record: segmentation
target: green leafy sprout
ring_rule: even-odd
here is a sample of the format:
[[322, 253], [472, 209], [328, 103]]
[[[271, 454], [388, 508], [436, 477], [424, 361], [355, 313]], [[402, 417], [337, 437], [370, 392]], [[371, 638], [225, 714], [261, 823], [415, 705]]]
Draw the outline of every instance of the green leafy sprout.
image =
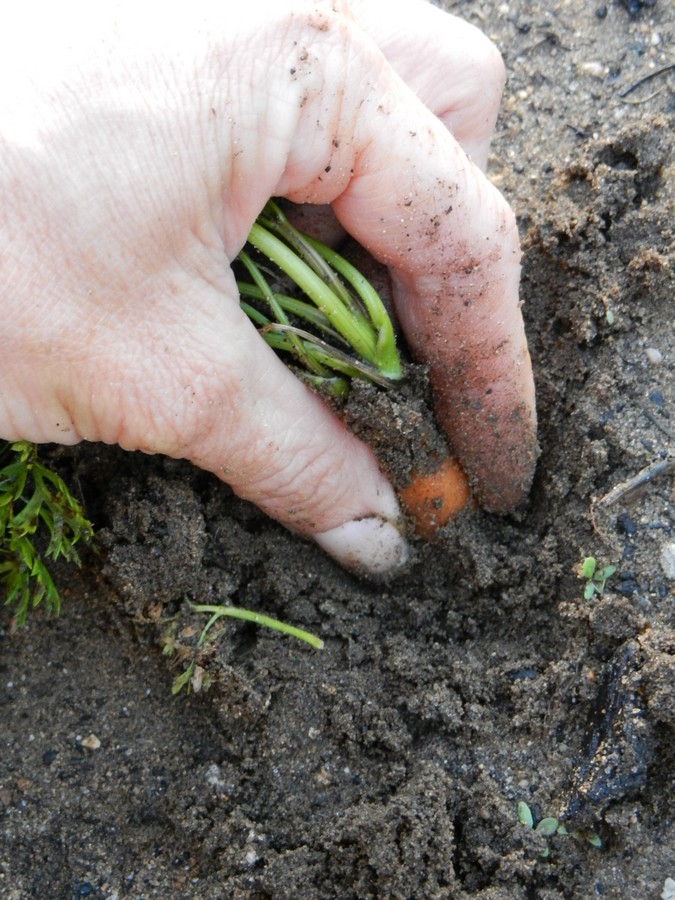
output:
[[[528, 828], [545, 837], [556, 835], [570, 836], [577, 840], [582, 840], [599, 849], [602, 845], [601, 839], [596, 833], [586, 830], [579, 829], [570, 831], [555, 817], [544, 817], [535, 824], [533, 815], [529, 806], [525, 801], [519, 801], [517, 808], [517, 816], [520, 823]], [[543, 860], [549, 856], [549, 847], [545, 846], [539, 855]]]
[[617, 571], [616, 566], [612, 565], [607, 565], [599, 567], [594, 557], [586, 557], [582, 562], [580, 568], [580, 577], [586, 581], [584, 589], [584, 598], [588, 600], [592, 599], [595, 594], [601, 595], [604, 593], [606, 581]]
[[[313, 634], [297, 627], [284, 623], [271, 617], [242, 608], [227, 606], [190, 603], [190, 608], [193, 612], [209, 614], [209, 618], [202, 630], [197, 642], [197, 648], [201, 648], [205, 644], [208, 634], [217, 621], [224, 616], [254, 623], [286, 635], [294, 637], [307, 643], [316, 650], [323, 649], [324, 643], [320, 638]], [[196, 663], [194, 658], [185, 670], [175, 678], [172, 688], [172, 693], [177, 694], [187, 685], [191, 683], [196, 669]], [[173, 641], [166, 641], [164, 653], [170, 654], [174, 651]]]
[[[270, 199], [253, 226], [237, 261], [250, 280], [238, 279], [241, 307], [273, 350], [292, 356], [299, 374], [314, 387], [338, 399], [346, 397], [352, 377], [389, 388], [403, 377], [391, 319], [377, 292], [353, 265], [327, 246], [294, 228], [276, 202]], [[6, 589], [6, 604], [13, 606], [17, 625], [25, 624], [28, 609], [43, 602], [48, 613], [59, 614], [61, 600], [46, 564], [61, 557], [80, 566], [77, 544], [88, 546], [93, 542], [93, 527], [59, 475], [39, 461], [36, 445], [26, 441], [0, 442], [0, 582]], [[297, 637], [318, 648], [323, 643], [315, 636], [255, 612], [232, 607], [194, 606], [195, 611], [212, 613], [202, 635], [203, 639], [220, 616], [238, 617]]]
[[391, 320], [378, 294], [358, 270], [332, 249], [295, 228], [275, 201], [270, 200], [252, 228], [247, 243], [238, 258], [250, 280], [238, 279], [242, 308], [258, 328], [265, 341], [277, 351], [291, 354], [305, 379], [320, 390], [339, 397], [346, 397], [350, 379], [359, 378], [388, 388], [401, 379], [402, 371]]
[[47, 561], [61, 558], [80, 566], [80, 558], [76, 544], [89, 545], [93, 538], [93, 525], [85, 518], [81, 504], [73, 497], [61, 477], [38, 459], [36, 444], [24, 441], [14, 442], [0, 442], [0, 582], [6, 590], [6, 605], [14, 606], [14, 615], [18, 626], [25, 624], [28, 609], [43, 602], [48, 613], [59, 614], [60, 598], [47, 566]]

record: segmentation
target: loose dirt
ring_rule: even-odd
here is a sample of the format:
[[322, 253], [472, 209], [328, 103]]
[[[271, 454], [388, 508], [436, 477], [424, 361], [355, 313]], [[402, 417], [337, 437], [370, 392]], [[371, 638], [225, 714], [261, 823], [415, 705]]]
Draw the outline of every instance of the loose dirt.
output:
[[[409, 571], [386, 587], [362, 583], [188, 465], [94, 446], [54, 452], [53, 464], [80, 490], [98, 527], [101, 553], [80, 572], [58, 571], [65, 609], [57, 621], [33, 615], [26, 630], [13, 634], [7, 609], [1, 621], [0, 894], [8, 900], [35, 898], [458, 898], [501, 900], [577, 898], [660, 898], [667, 877], [674, 878], [675, 616], [673, 470], [668, 468], [609, 503], [600, 499], [646, 467], [675, 455], [675, 256], [673, 203], [674, 23], [671, 4], [643, 5], [632, 18], [626, 3], [512, 2], [451, 3], [452, 11], [482, 27], [504, 52], [509, 80], [490, 164], [491, 176], [517, 209], [524, 250], [522, 294], [538, 389], [541, 456], [529, 506], [515, 517], [467, 512], [433, 544], [416, 541]], [[423, 434], [433, 443], [424, 373], [416, 369], [401, 396], [356, 389], [346, 412], [352, 428], [372, 438], [386, 466], [408, 468]], [[315, 631], [327, 645], [319, 652], [255, 626], [223, 620], [201, 652], [195, 646], [205, 618], [190, 613], [186, 600], [247, 606]], [[586, 600], [576, 568], [587, 554], [618, 567], [603, 593]], [[527, 802], [536, 821], [555, 815], [570, 832], [546, 837], [518, 822], [518, 801]], [[172, 682], [194, 658], [193, 688], [172, 696]]]

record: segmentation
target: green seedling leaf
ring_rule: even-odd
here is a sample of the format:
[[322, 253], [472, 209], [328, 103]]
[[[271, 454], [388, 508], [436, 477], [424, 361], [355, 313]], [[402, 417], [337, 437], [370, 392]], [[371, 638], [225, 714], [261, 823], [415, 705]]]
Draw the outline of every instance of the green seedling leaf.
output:
[[[533, 829], [536, 833], [548, 838], [557, 834], [563, 836], [569, 835], [578, 840], [585, 840], [597, 849], [602, 846], [599, 836], [592, 832], [584, 830], [576, 830], [569, 832], [563, 823], [560, 823], [556, 817], [544, 817], [535, 826], [533, 816], [529, 807], [524, 801], [520, 801], [517, 806], [517, 813], [519, 822], [529, 828]], [[549, 848], [547, 844], [538, 856], [545, 860], [549, 855]]]
[[547, 817], [540, 820], [535, 829], [536, 832], [545, 836], [550, 836], [555, 834], [558, 830], [559, 826], [558, 819], [553, 817]]
[[598, 568], [597, 560], [593, 557], [586, 557], [579, 568], [579, 575], [587, 581], [584, 590], [584, 598], [589, 601], [596, 593], [602, 595], [604, 591], [606, 580], [616, 572], [616, 566], [612, 565], [606, 565]]
[[596, 592], [596, 587], [593, 582], [589, 581], [586, 585], [584, 591], [584, 600], [591, 600]]
[[593, 578], [596, 570], [596, 559], [592, 557], [588, 557], [583, 560], [581, 568], [581, 577], [589, 580]]
[[571, 836], [577, 840], [588, 843], [598, 849], [602, 849], [602, 842], [599, 836], [594, 832], [583, 829], [571, 831]]
[[519, 801], [517, 808], [518, 819], [520, 823], [531, 829], [534, 827], [534, 820], [529, 806], [523, 801]]

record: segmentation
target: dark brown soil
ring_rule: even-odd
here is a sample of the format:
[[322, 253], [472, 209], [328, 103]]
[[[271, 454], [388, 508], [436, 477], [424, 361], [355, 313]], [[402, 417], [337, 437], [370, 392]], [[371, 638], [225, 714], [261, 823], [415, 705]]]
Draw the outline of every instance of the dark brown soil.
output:
[[[675, 80], [672, 51], [675, 27], [669, 2], [644, 7], [634, 19], [622, 3], [582, 4], [570, 0], [493, 2], [451, 4], [495, 39], [506, 57], [509, 80], [490, 173], [518, 210], [525, 252], [522, 291], [538, 387], [541, 457], [529, 507], [515, 518], [467, 514], [434, 545], [417, 543], [409, 571], [385, 588], [360, 582], [189, 465], [94, 446], [56, 452], [53, 462], [81, 491], [98, 526], [101, 555], [80, 572], [61, 571], [65, 610], [57, 621], [33, 615], [26, 630], [13, 634], [8, 610], [1, 619], [0, 895], [8, 900], [51, 898], [469, 898], [500, 900], [578, 898], [658, 898], [675, 870], [673, 813], [675, 762], [675, 583], [666, 552], [675, 542], [672, 467], [610, 503], [596, 501], [646, 467], [675, 456], [673, 120]], [[417, 370], [401, 397], [358, 389], [347, 411], [353, 428], [374, 438], [386, 465], [408, 465], [427, 419], [424, 379]], [[327, 642], [321, 653], [255, 626], [225, 621], [197, 657], [195, 691], [171, 695], [172, 683], [194, 657], [203, 617], [189, 613], [188, 600], [245, 606], [311, 629]], [[587, 554], [618, 567], [602, 594], [587, 600], [576, 567]], [[560, 816], [573, 834], [544, 837], [517, 821], [517, 802], [528, 803], [535, 817]]]

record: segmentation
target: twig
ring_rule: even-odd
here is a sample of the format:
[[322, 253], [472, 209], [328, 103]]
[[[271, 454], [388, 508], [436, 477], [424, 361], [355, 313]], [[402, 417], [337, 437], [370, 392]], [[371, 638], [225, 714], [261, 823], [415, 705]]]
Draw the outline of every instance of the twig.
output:
[[[619, 93], [619, 97], [623, 99], [643, 84], [660, 75], [675, 69], [675, 63], [671, 63], [646, 75]], [[655, 96], [656, 94], [650, 95]]]
[[637, 474], [625, 481], [619, 484], [602, 497], [592, 502], [592, 510], [598, 506], [608, 506], [616, 502], [624, 496], [634, 490], [640, 487], [659, 476], [675, 470], [675, 458], [670, 457], [651, 464], [641, 470]]
[[654, 413], [650, 409], [643, 409], [643, 414], [660, 430], [670, 438], [675, 439], [675, 432], [664, 423], [660, 421]]

